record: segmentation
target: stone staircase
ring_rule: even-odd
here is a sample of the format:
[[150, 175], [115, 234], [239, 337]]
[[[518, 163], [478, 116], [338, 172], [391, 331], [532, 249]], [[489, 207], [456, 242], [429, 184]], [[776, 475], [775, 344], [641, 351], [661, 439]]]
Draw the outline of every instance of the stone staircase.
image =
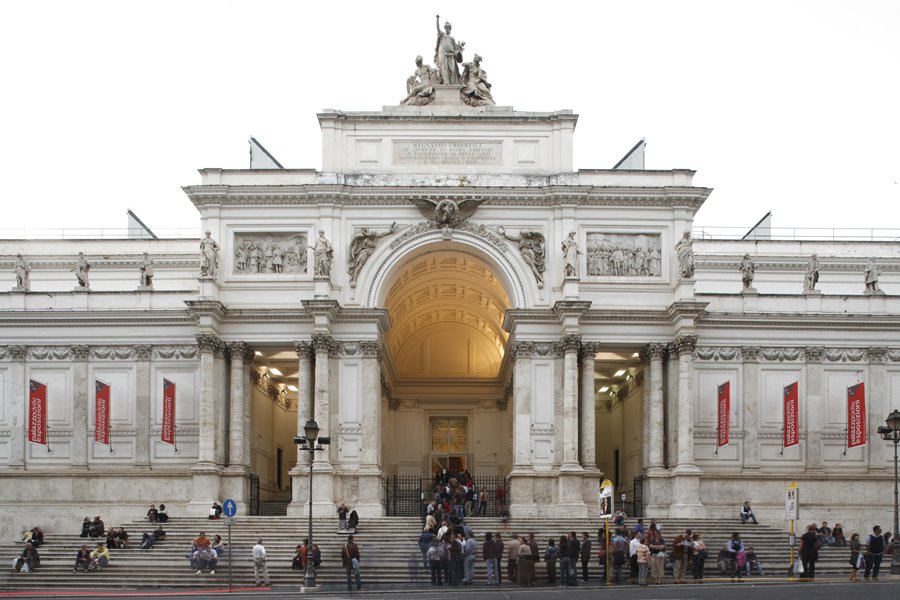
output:
[[[46, 542], [40, 549], [42, 565], [34, 574], [11, 573], [9, 567], [22, 548], [21, 543], [0, 544], [0, 559], [6, 567], [0, 570], [0, 590], [92, 590], [132, 588], [222, 588], [228, 585], [228, 566], [232, 559], [232, 580], [235, 587], [253, 586], [251, 549], [257, 538], [262, 537], [268, 553], [268, 567], [273, 585], [297, 587], [302, 583], [302, 573], [289, 568], [296, 546], [306, 536], [307, 519], [292, 517], [239, 517], [232, 528], [232, 543], [228, 553], [220, 559], [215, 575], [195, 575], [187, 557], [191, 541], [202, 530], [210, 537], [217, 533], [228, 541], [226, 522], [195, 518], [176, 518], [166, 524], [167, 539], [148, 552], [138, 548], [141, 533], [152, 529], [146, 521], [125, 522], [133, 547], [111, 551], [112, 559], [109, 567], [99, 572], [72, 574], [74, 558], [84, 540], [76, 534], [46, 532]], [[417, 544], [421, 526], [417, 519], [384, 517], [364, 521], [355, 537], [361, 551], [364, 588], [406, 588], [430, 583]], [[740, 531], [747, 545], [754, 545], [768, 576], [785, 576], [788, 564], [788, 536], [784, 531], [763, 525], [740, 525], [732, 521], [671, 519], [662, 521], [664, 535], [668, 543], [686, 526], [701, 531], [710, 550], [710, 559], [707, 563], [707, 577], [716, 577], [715, 555], [733, 531]], [[476, 582], [485, 581], [484, 565], [480, 558], [480, 544], [485, 531], [502, 531], [505, 540], [515, 533], [534, 532], [542, 549], [550, 538], [571, 530], [589, 532], [595, 544], [599, 522], [574, 519], [514, 519], [505, 527], [495, 518], [469, 518], [479, 542], [479, 559], [476, 565]], [[342, 588], [346, 580], [340, 561], [340, 550], [346, 536], [336, 533], [336, 519], [314, 520], [315, 541], [322, 551], [323, 563], [318, 570], [318, 583], [326, 589]], [[818, 573], [848, 574], [848, 549], [824, 548]], [[545, 576], [542, 562], [537, 567], [539, 581]], [[599, 574], [595, 558], [591, 567], [595, 577]], [[73, 531], [80, 524], [73, 521]]]

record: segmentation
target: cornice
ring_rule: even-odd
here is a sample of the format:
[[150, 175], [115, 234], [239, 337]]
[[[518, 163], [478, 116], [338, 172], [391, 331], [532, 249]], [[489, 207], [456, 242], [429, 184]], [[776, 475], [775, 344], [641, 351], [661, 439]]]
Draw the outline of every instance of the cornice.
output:
[[603, 206], [678, 207], [699, 208], [713, 190], [708, 188], [674, 186], [648, 187], [553, 185], [554, 176], [530, 176], [523, 186], [474, 186], [458, 187], [458, 177], [447, 178], [455, 182], [454, 186], [434, 186], [426, 188], [407, 186], [339, 185], [327, 184], [234, 186], [228, 185], [187, 186], [182, 189], [196, 207], [215, 205], [298, 205], [409, 206], [412, 198], [434, 200], [448, 199], [455, 200], [474, 198], [484, 199], [484, 205], [511, 206]]
[[756, 314], [736, 313], [707, 313], [698, 322], [698, 329], [711, 331], [723, 329], [777, 330], [817, 330], [845, 330], [900, 331], [900, 314], [893, 315], [881, 314], [875, 315], [843, 314], [761, 313]]
[[[761, 257], [751, 254], [756, 272], [766, 271], [777, 272], [805, 272], [809, 261], [809, 256]], [[743, 255], [712, 256], [695, 254], [695, 266], [697, 271], [718, 272], [728, 272], [739, 271]], [[818, 256], [820, 264], [820, 273], [839, 272], [857, 272], [862, 274], [865, 270], [869, 257], [852, 258], [848, 257], [824, 257]], [[882, 257], [877, 259], [878, 268], [882, 272], [900, 272], [900, 260]], [[875, 244], [883, 244], [886, 242], [871, 242]]]

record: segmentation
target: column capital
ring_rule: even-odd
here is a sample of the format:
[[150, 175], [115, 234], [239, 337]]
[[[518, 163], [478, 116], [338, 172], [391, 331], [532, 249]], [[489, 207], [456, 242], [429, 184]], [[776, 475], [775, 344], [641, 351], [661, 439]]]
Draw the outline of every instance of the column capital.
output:
[[561, 354], [576, 353], [580, 351], [581, 347], [581, 336], [576, 334], [567, 334], [560, 339], [557, 345], [558, 352]]
[[754, 362], [759, 362], [760, 355], [761, 349], [759, 346], [746, 346], [740, 348], [742, 358], [745, 363]]
[[299, 358], [312, 358], [314, 355], [313, 343], [310, 341], [299, 341], [294, 344], [295, 351]]
[[132, 345], [132, 349], [135, 360], [142, 361], [146, 361], [151, 359], [153, 349], [152, 345], [136, 344]]
[[870, 363], [884, 363], [887, 353], [887, 349], [883, 347], [873, 347], [866, 350], [866, 354], [867, 358]]
[[73, 356], [73, 360], [80, 362], [87, 361], [90, 355], [91, 346], [83, 345], [75, 345], [71, 347]]
[[254, 352], [246, 342], [238, 341], [236, 342], [228, 342], [226, 346], [233, 359], [234, 358], [240, 358], [248, 362], [254, 358]]
[[339, 344], [331, 336], [322, 334], [314, 334], [311, 339], [311, 344], [313, 351], [317, 354], [321, 352], [325, 352], [330, 356], [335, 356], [340, 348]]
[[207, 352], [215, 354], [221, 352], [225, 349], [225, 346], [221, 339], [212, 334], [198, 334], [195, 336], [198, 348], [201, 353]]
[[641, 361], [647, 362], [653, 360], [661, 360], [665, 357], [666, 351], [666, 345], [662, 343], [657, 343], [653, 342], [646, 345], [640, 352]]
[[27, 358], [28, 352], [28, 347], [23, 345], [12, 345], [6, 347], [6, 351], [9, 357], [13, 360], [19, 361], [23, 361]]
[[675, 350], [679, 357], [683, 355], [689, 355], [694, 352], [698, 338], [696, 335], [683, 335], [676, 338], [673, 343]]

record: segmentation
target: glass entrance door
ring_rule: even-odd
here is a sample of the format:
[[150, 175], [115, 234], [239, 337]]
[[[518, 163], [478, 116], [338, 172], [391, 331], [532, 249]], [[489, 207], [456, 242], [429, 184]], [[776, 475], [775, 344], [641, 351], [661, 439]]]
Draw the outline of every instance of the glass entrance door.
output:
[[467, 469], [467, 419], [463, 417], [433, 417], [430, 422], [431, 452], [431, 461], [430, 473], [432, 477], [442, 469], [446, 468], [451, 474]]

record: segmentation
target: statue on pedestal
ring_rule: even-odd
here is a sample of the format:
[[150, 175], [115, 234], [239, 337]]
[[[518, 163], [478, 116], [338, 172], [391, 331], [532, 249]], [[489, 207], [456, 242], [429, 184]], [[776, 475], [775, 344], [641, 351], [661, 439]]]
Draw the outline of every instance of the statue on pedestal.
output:
[[457, 64], [462, 62], [462, 54], [466, 42], [457, 42], [451, 34], [451, 23], [445, 22], [443, 32], [440, 27], [440, 16], [436, 15], [437, 38], [434, 61], [440, 77], [440, 83], [447, 85], [456, 85], [460, 83], [460, 76]]
[[379, 239], [391, 234], [398, 228], [395, 221], [387, 232], [378, 233], [367, 228], [363, 228], [360, 232], [353, 236], [350, 245], [350, 254], [348, 260], [348, 272], [350, 276], [350, 283], [351, 287], [355, 287], [359, 275], [364, 265], [372, 254], [377, 246]]
[[142, 261], [140, 267], [140, 286], [148, 288], [152, 286], [152, 281], [154, 273], [154, 267], [152, 259], [150, 259], [147, 252], [144, 252]]
[[309, 246], [313, 250], [314, 258], [314, 276], [329, 278], [331, 269], [333, 257], [333, 249], [331, 244], [325, 237], [325, 232], [320, 230], [316, 242], [315, 246]]
[[875, 263], [875, 259], [870, 259], [865, 270], [865, 288], [864, 295], [881, 295], [885, 292], [879, 288], [879, 281], [880, 273]]
[[416, 56], [416, 70], [413, 75], [407, 79], [407, 96], [401, 101], [400, 105], [426, 105], [433, 101], [434, 97], [434, 84], [440, 81], [438, 70], [433, 68], [429, 65], [424, 65], [422, 55]]
[[741, 263], [740, 269], [742, 276], [743, 290], [751, 290], [755, 272], [755, 267], [749, 254], [745, 254]]
[[31, 267], [25, 260], [21, 254], [17, 254], [15, 266], [16, 287], [25, 290], [29, 290], [30, 286], [30, 275]]
[[486, 71], [480, 67], [482, 57], [475, 53], [472, 62], [464, 64], [464, 70], [462, 78], [462, 82], [464, 86], [460, 93], [460, 97], [464, 103], [473, 106], [495, 105], [490, 91], [491, 85], [487, 80], [486, 75]]
[[689, 279], [693, 278], [695, 270], [691, 235], [689, 231], [685, 231], [683, 236], [675, 246], [676, 253], [678, 258], [681, 277], [685, 279]]
[[89, 272], [91, 268], [91, 264], [86, 259], [83, 252], [79, 252], [78, 258], [76, 262], [75, 272], [79, 287], [85, 288], [89, 288]]
[[576, 232], [572, 231], [567, 238], [562, 244], [562, 249], [564, 257], [564, 270], [566, 278], [577, 278], [578, 255], [582, 253], [580, 253], [576, 239]]
[[804, 280], [804, 294], [807, 294], [816, 292], [815, 286], [819, 278], [819, 262], [816, 254], [813, 254], [810, 259], [807, 268]]
[[218, 263], [219, 246], [215, 240], [211, 238], [211, 232], [206, 230], [205, 237], [200, 243], [201, 257], [200, 273], [201, 277], [209, 277], [214, 278], [216, 275]]

